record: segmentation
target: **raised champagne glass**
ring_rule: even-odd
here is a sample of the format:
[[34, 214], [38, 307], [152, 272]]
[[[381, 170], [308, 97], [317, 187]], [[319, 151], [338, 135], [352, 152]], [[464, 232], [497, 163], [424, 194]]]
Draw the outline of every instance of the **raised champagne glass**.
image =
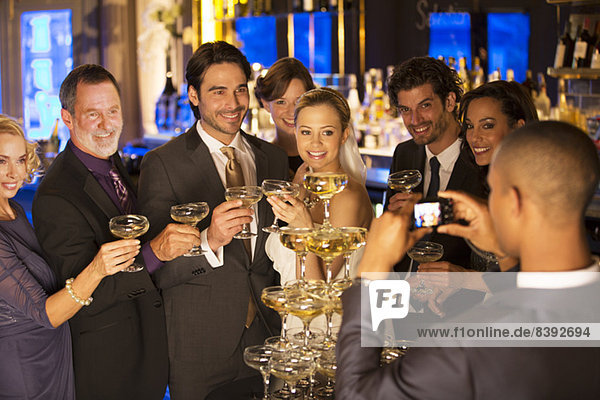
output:
[[282, 326], [281, 333], [279, 339], [279, 345], [276, 347], [285, 348], [287, 344], [287, 321], [288, 311], [286, 305], [286, 292], [282, 286], [269, 286], [271, 287], [266, 287], [262, 290], [261, 297], [262, 302], [268, 307], [276, 311], [281, 316]]
[[[249, 208], [261, 200], [263, 195], [262, 188], [258, 186], [239, 186], [237, 187], [231, 187], [226, 189], [225, 193], [225, 197], [227, 201], [236, 200], [242, 200], [242, 208]], [[242, 231], [233, 236], [235, 239], [249, 239], [258, 234], [250, 232], [250, 224], [244, 224]]]
[[325, 264], [326, 272], [326, 281], [329, 285], [332, 279], [331, 265], [335, 258], [345, 252], [347, 248], [347, 237], [340, 231], [336, 229], [332, 229], [330, 230], [317, 230], [311, 233], [308, 238], [307, 245], [308, 250], [321, 258]]
[[[205, 202], [194, 202], [190, 203], [171, 206], [170, 215], [173, 220], [180, 223], [188, 225], [195, 228], [198, 222], [205, 218], [209, 212], [209, 205]], [[199, 246], [195, 246], [183, 255], [187, 257], [203, 255], [203, 251]]]
[[308, 252], [306, 245], [309, 234], [313, 232], [314, 228], [298, 228], [286, 226], [279, 228], [279, 238], [283, 246], [295, 252], [300, 268], [300, 279], [305, 280], [306, 269], [305, 264], [306, 256]]
[[[298, 197], [300, 193], [300, 187], [298, 184], [282, 180], [267, 179], [263, 181], [261, 187], [264, 195], [268, 197], [275, 196], [285, 202], [284, 196]], [[278, 219], [276, 216], [271, 226], [262, 228], [263, 231], [269, 233], [274, 233], [278, 232], [279, 228], [277, 224]]]
[[312, 355], [306, 355], [303, 351], [291, 350], [280, 351], [276, 350], [272, 354], [269, 364], [271, 374], [283, 380], [289, 385], [292, 397], [295, 397], [297, 391], [296, 388], [296, 384], [300, 379], [307, 378], [315, 371], [315, 363]]
[[263, 378], [263, 383], [264, 389], [263, 396], [263, 400], [269, 399], [269, 379], [270, 375], [269, 362], [274, 349], [272, 347], [263, 345], [254, 345], [245, 348], [243, 354], [244, 362], [250, 367], [260, 372]]
[[367, 229], [360, 227], [342, 227], [337, 229], [347, 237], [346, 245], [347, 245], [346, 251], [343, 253], [344, 259], [344, 280], [350, 280], [350, 258], [352, 253], [364, 246], [366, 243]]
[[331, 198], [345, 189], [348, 183], [348, 177], [346, 173], [323, 172], [315, 172], [311, 173], [307, 173], [304, 177], [304, 185], [306, 189], [319, 197], [324, 203], [324, 217], [322, 229], [326, 230], [332, 228], [329, 218], [330, 218], [329, 208]]
[[[413, 265], [413, 261], [420, 263], [418, 264], [438, 261], [443, 255], [443, 246], [438, 243], [426, 241], [419, 241], [406, 252], [411, 259], [409, 270], [412, 270]], [[431, 290], [425, 288], [425, 284], [423, 280], [421, 280], [418, 287], [414, 289], [415, 293], [420, 294], [427, 294], [431, 293]]]
[[416, 170], [403, 170], [390, 174], [388, 177], [388, 185], [390, 189], [397, 192], [406, 193], [411, 193], [413, 189], [421, 183], [422, 179], [422, 175], [420, 171]]
[[[144, 235], [148, 230], [150, 225], [148, 220], [145, 216], [129, 214], [130, 215], [122, 215], [111, 218], [109, 222], [109, 229], [114, 236], [123, 239], [132, 239]], [[129, 266], [121, 271], [124, 272], [136, 272], [140, 271], [145, 267], [141, 264], [134, 262]]]

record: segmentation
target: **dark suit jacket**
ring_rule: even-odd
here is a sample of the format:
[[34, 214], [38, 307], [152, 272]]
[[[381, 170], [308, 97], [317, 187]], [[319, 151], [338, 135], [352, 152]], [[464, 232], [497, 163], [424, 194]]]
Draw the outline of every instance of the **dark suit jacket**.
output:
[[[361, 288], [355, 286], [342, 295], [344, 314], [337, 344], [337, 360], [336, 399], [368, 400], [385, 399], [438, 399], [449, 400], [480, 399], [490, 400], [499, 399], [600, 399], [600, 348], [596, 342], [595, 347], [416, 347], [409, 349], [405, 356], [384, 367], [379, 367], [381, 347], [361, 347], [361, 342], [371, 341], [373, 333], [370, 328], [370, 312], [361, 312]], [[591, 305], [588, 299], [596, 299], [600, 285], [594, 284], [578, 288], [554, 290], [534, 289], [512, 289], [497, 295], [488, 303], [476, 307], [460, 318], [460, 321], [475, 323], [536, 321], [577, 322], [598, 323], [600, 314], [598, 308]], [[566, 307], [566, 298], [570, 300], [572, 306]], [[572, 305], [579, 299], [581, 304]], [[362, 295], [369, 298], [365, 290]], [[554, 341], [553, 346], [562, 343]]]
[[[262, 289], [267, 286], [278, 284], [278, 276], [264, 250], [264, 245], [268, 234], [261, 231], [260, 227], [272, 223], [273, 216], [271, 206], [263, 199], [258, 205], [259, 230], [252, 262], [250, 262], [241, 240], [234, 239], [224, 247], [224, 265], [213, 269], [204, 256], [178, 258], [165, 264], [154, 276], [157, 286], [161, 289], [165, 301], [170, 359], [172, 367], [171, 379], [175, 379], [173, 363], [179, 362], [204, 368], [208, 368], [233, 354], [242, 337], [250, 296], [254, 299], [259, 311], [258, 320], [271, 332], [275, 334], [281, 325], [277, 314], [263, 305], [260, 299]], [[149, 236], [153, 236], [171, 222], [170, 207], [177, 204], [199, 201], [207, 202], [211, 210], [209, 215], [197, 225], [200, 232], [209, 226], [214, 208], [225, 201], [224, 194], [225, 190], [207, 147], [201, 139], [194, 124], [187, 132], [145, 155], [141, 166], [139, 203], [141, 211], [150, 219], [151, 226]], [[287, 157], [283, 151], [271, 144], [243, 133], [244, 137], [254, 152], [258, 185], [266, 178], [288, 179]]]
[[[72, 335], [77, 399], [162, 399], [166, 389], [168, 366], [163, 302], [146, 269], [135, 273], [120, 273], [104, 278], [93, 294], [94, 300], [90, 306], [84, 307], [69, 321]], [[109, 230], [109, 218], [121, 214], [94, 177], [67, 146], [63, 152], [54, 161], [37, 190], [33, 203], [33, 218], [37, 236], [58, 278], [63, 282], [70, 277], [74, 277], [89, 264], [103, 243], [116, 240]], [[128, 180], [128, 175], [116, 154], [113, 159], [122, 177]]]
[[[453, 190], [461, 190], [479, 197], [484, 197], [484, 190], [477, 166], [473, 164], [466, 152], [471, 150], [463, 148], [454, 166], [447, 188]], [[413, 139], [399, 144], [395, 149], [390, 174], [399, 171], [409, 169], [417, 169], [424, 175], [426, 159], [425, 145], [416, 145]], [[440, 234], [434, 232], [428, 240], [442, 244], [444, 248], [444, 254], [441, 260], [465, 267], [469, 267], [471, 251], [465, 241], [461, 238]], [[394, 270], [398, 272], [408, 271], [410, 260], [406, 255], [403, 260], [395, 266]], [[393, 193], [388, 187], [386, 195], [386, 205]], [[423, 193], [423, 182], [413, 192]]]

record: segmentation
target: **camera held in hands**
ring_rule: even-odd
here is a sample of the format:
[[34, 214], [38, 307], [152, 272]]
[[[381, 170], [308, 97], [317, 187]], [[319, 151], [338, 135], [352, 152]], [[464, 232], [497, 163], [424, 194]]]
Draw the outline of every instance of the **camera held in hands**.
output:
[[453, 203], [451, 199], [441, 198], [437, 197], [435, 198], [425, 199], [414, 205], [414, 225], [416, 228], [427, 227], [433, 227], [454, 222], [455, 222], [453, 208]]

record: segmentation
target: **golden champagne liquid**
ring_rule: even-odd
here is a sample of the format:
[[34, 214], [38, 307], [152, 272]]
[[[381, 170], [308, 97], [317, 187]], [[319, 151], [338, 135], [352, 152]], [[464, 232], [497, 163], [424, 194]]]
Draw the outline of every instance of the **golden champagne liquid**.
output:
[[241, 200], [242, 202], [242, 206], [240, 207], [248, 208], [259, 201], [262, 197], [262, 194], [254, 196], [249, 195], [242, 197], [235, 196], [231, 196], [226, 194], [225, 196], [227, 201], [234, 200]]
[[292, 315], [296, 316], [303, 320], [307, 320], [312, 319], [317, 316], [323, 313], [324, 308], [303, 308], [299, 306], [295, 306], [291, 304], [289, 304], [288, 312]]
[[405, 193], [410, 192], [416, 185], [409, 183], [403, 183], [391, 182], [387, 185], [389, 186], [391, 190], [397, 191]]
[[312, 373], [312, 368], [308, 365], [304, 365], [288, 364], [286, 367], [282, 366], [272, 366], [271, 370], [271, 374], [291, 384], [295, 384], [301, 379], [306, 378]]
[[330, 262], [338, 256], [347, 251], [346, 238], [342, 235], [333, 235], [331, 238], [326, 235], [310, 235], [307, 241], [307, 247], [310, 252], [314, 253], [320, 257], [326, 262]]
[[298, 192], [293, 190], [274, 190], [272, 191], [268, 191], [264, 192], [264, 195], [268, 197], [274, 196], [277, 197], [283, 201], [284, 201], [284, 196], [298, 197]]
[[149, 228], [149, 224], [139, 224], [141, 225], [119, 226], [112, 226], [110, 229], [112, 234], [117, 237], [124, 239], [131, 239], [142, 235], [146, 233]]
[[348, 182], [348, 177], [346, 174], [338, 173], [311, 173], [304, 176], [304, 185], [306, 189], [315, 194], [320, 198], [325, 199], [331, 198], [336, 194], [344, 190]]
[[286, 310], [285, 303], [285, 297], [282, 295], [273, 295], [263, 294], [261, 297], [262, 302], [268, 307], [274, 309], [277, 313], [282, 313]]
[[361, 232], [356, 231], [358, 232], [345, 233], [347, 236], [347, 251], [350, 252], [358, 250], [361, 247], [365, 245], [365, 235]]
[[181, 215], [171, 214], [171, 218], [175, 221], [180, 223], [185, 224], [192, 226], [194, 226], [201, 220], [206, 216], [194, 215]]
[[307, 252], [306, 243], [308, 237], [308, 233], [299, 234], [293, 233], [284, 233], [280, 232], [280, 241], [283, 246], [293, 251], [298, 253]]
[[436, 253], [431, 253], [411, 252], [409, 249], [408, 253], [409, 257], [416, 261], [420, 263], [425, 263], [438, 261], [442, 256], [442, 254]]

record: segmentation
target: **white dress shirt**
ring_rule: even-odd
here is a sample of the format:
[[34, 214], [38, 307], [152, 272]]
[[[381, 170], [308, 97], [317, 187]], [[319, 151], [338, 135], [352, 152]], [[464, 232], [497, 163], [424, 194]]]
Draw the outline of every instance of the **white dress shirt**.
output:
[[517, 287], [522, 288], [555, 289], [572, 288], [591, 284], [600, 280], [600, 268], [598, 263], [599, 259], [593, 255], [593, 264], [583, 269], [569, 271], [547, 272], [517, 272]]
[[[236, 160], [240, 163], [244, 175], [245, 185], [250, 186], [256, 185], [256, 170], [254, 154], [250, 146], [238, 131], [230, 144], [226, 145], [208, 134], [203, 128], [199, 120], [196, 127], [200, 137], [208, 148], [224, 188], [226, 188], [226, 174], [225, 170], [228, 158], [220, 149], [225, 146], [234, 148]], [[207, 239], [207, 228], [201, 232], [201, 248], [205, 251], [205, 256], [211, 267], [216, 268], [223, 265], [223, 248], [221, 247], [215, 252], [209, 247]], [[251, 231], [257, 233], [258, 225], [258, 206], [253, 204], [254, 215], [249, 227]], [[256, 235], [251, 238], [251, 244], [252, 254], [254, 252], [256, 241]], [[235, 238], [232, 240], [240, 240]]]
[[431, 152], [427, 146], [425, 146], [426, 152], [426, 161], [424, 170], [423, 197], [426, 198], [428, 194], [429, 184], [431, 180], [431, 174], [430, 159], [436, 156], [440, 164], [439, 174], [440, 176], [440, 180], [439, 191], [443, 191], [446, 190], [455, 164], [459, 157], [462, 143], [461, 139], [457, 139], [455, 142], [438, 154], [436, 155]]

